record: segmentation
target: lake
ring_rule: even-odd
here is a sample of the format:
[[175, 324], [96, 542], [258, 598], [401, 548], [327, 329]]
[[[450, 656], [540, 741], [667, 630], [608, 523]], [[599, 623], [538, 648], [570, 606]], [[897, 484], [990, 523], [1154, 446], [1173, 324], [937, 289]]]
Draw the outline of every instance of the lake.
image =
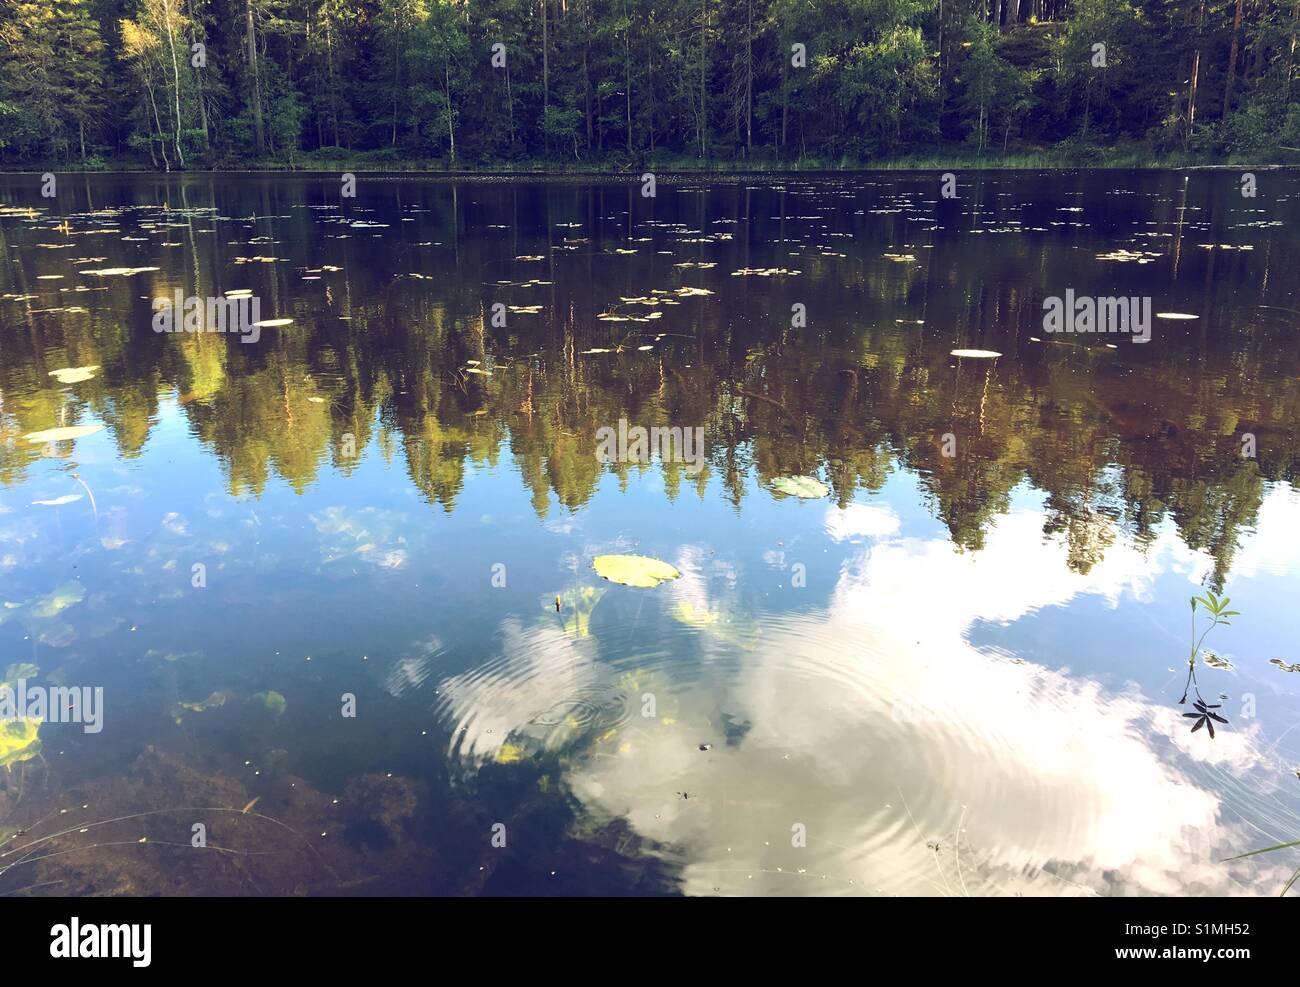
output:
[[[0, 894], [1276, 895], [1297, 864], [1287, 853], [1225, 863], [1225, 857], [1300, 836], [1300, 494], [1300, 174], [1259, 170], [1251, 197], [1236, 172], [960, 172], [946, 190], [936, 172], [704, 178], [590, 181], [461, 181], [359, 174], [350, 198], [337, 175], [60, 176], [50, 199], [37, 175], [0, 175], [0, 679], [37, 696], [79, 689], [82, 719], [20, 713], [0, 726]], [[154, 331], [168, 299], [198, 299], [197, 329], [211, 300], [256, 299], [255, 332]], [[644, 588], [601, 578], [594, 558], [636, 554], [669, 563], [677, 576]], [[1049, 331], [1044, 312], [1066, 297], [1078, 331], [1081, 297], [1130, 320], [1114, 333]], [[1230, 624], [1210, 628], [1204, 594], [1230, 596]], [[1197, 718], [1197, 695], [1228, 723]]]

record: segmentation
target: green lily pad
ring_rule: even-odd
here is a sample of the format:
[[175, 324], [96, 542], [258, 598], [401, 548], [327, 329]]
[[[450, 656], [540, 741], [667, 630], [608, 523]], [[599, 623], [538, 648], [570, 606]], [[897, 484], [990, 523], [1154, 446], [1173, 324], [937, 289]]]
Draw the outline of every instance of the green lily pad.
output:
[[191, 713], [205, 713], [209, 710], [219, 709], [226, 705], [227, 693], [216, 691], [208, 694], [208, 698], [200, 702], [178, 702], [172, 706], [172, 716], [178, 724], [183, 715], [187, 709]]
[[635, 587], [653, 588], [663, 582], [680, 578], [681, 572], [671, 565], [658, 559], [637, 555], [603, 555], [593, 558], [593, 567], [598, 575], [612, 582]]
[[9, 665], [5, 669], [3, 677], [0, 681], [0, 689], [5, 687], [16, 688], [17, 682], [22, 679], [35, 679], [39, 673], [39, 668], [33, 663], [18, 663]]
[[33, 601], [30, 610], [30, 615], [35, 618], [48, 618], [56, 616], [64, 610], [82, 601], [85, 596], [85, 590], [80, 582], [74, 580], [63, 584], [46, 596], [40, 597]]
[[38, 756], [41, 749], [38, 733], [41, 720], [20, 718], [18, 719], [0, 721], [0, 767], [7, 767]]
[[830, 488], [814, 477], [804, 476], [783, 476], [771, 481], [771, 487], [778, 492], [787, 495], [807, 499], [819, 499], [828, 496], [830, 492]]
[[264, 691], [253, 695], [252, 700], [261, 704], [270, 712], [277, 717], [283, 714], [287, 707], [287, 701], [283, 695], [275, 691]]

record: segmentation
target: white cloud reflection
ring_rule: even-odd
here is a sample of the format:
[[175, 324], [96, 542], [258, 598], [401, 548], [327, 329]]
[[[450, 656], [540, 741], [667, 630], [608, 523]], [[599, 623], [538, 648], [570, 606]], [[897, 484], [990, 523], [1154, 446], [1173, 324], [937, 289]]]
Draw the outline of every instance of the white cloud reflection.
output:
[[[947, 540], [892, 537], [889, 511], [829, 512], [826, 525], [833, 537], [874, 537], [843, 568], [825, 611], [769, 617], [751, 642], [680, 629], [657, 661], [636, 657], [671, 693], [671, 722], [628, 719], [616, 743], [573, 761], [568, 780], [578, 798], [598, 817], [624, 816], [641, 835], [675, 848], [688, 893], [1075, 894], [1273, 894], [1290, 872], [1264, 858], [1246, 867], [1221, 864], [1222, 857], [1269, 841], [1247, 818], [1267, 815], [1275, 824], [1297, 821], [1274, 797], [1278, 766], [1260, 752], [1257, 726], [1239, 722], [1208, 744], [1203, 733], [1192, 736], [1171, 697], [1148, 698], [1133, 685], [1117, 691], [1090, 678], [973, 647], [965, 638], [976, 621], [1009, 622], [1084, 594], [1146, 601], [1161, 570], [1201, 569], [1201, 559], [1170, 535], [1143, 552], [1118, 540], [1086, 576], [1068, 569], [1064, 543], [1044, 539], [1040, 512], [1016, 510], [990, 529], [982, 552], [958, 553]], [[481, 749], [483, 722], [498, 739], [527, 723], [537, 709], [592, 683], [591, 653], [560, 636], [549, 644], [527, 635], [527, 676], [483, 688], [450, 687], [459, 722], [476, 724], [472, 748]], [[720, 573], [698, 548], [688, 548], [677, 558], [685, 578], [662, 594], [668, 608], [688, 602], [693, 613], [718, 613], [735, 573]], [[689, 644], [711, 659], [708, 677], [670, 674]], [[807, 827], [807, 848], [790, 846], [795, 824]]]

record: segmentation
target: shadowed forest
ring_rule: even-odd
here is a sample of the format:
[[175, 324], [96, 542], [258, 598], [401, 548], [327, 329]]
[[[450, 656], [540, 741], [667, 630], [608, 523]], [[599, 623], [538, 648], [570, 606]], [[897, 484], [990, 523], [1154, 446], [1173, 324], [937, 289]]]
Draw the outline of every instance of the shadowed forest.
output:
[[550, 168], [849, 166], [893, 159], [1083, 164], [1217, 161], [1284, 162], [1300, 158], [1300, 87], [1296, 86], [1299, 0], [832, 0], [310, 0], [4, 0], [0, 5], [0, 164], [9, 166], [195, 168], [359, 166], [363, 167]]

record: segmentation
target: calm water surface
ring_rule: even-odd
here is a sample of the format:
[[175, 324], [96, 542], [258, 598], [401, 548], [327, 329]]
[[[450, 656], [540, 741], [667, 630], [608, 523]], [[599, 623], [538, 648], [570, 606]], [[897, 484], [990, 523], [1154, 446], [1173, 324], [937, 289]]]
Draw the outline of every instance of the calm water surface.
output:
[[[1070, 895], [1276, 894], [1298, 862], [1276, 854], [1227, 865], [1229, 855], [1300, 835], [1299, 657], [1300, 175], [1261, 171], [1259, 197], [1243, 198], [1233, 173], [1096, 173], [964, 175], [957, 200], [940, 200], [936, 175], [896, 174], [707, 185], [572, 184], [464, 183], [362, 176], [351, 200], [334, 177], [60, 177], [57, 199], [41, 199], [38, 176], [0, 177], [0, 671], [33, 684], [103, 687], [103, 732], [55, 722], [11, 726], [0, 760], [0, 893], [561, 893]], [[221, 334], [155, 334], [151, 299], [176, 292], [203, 297], [249, 288], [269, 321], [256, 344]], [[1151, 297], [1156, 318], [1151, 341], [1044, 333], [1042, 301], [1075, 293]], [[1193, 734], [1179, 704], [1190, 646], [1190, 595], [1224, 590], [1242, 615], [1209, 635], [1198, 681], [1231, 724]], [[703, 428], [706, 463], [601, 464], [595, 433], [619, 423]], [[650, 590], [605, 583], [591, 568], [599, 553], [639, 553], [672, 562], [683, 577]], [[831, 489], [821, 500], [783, 496], [774, 479], [814, 475]], [[953, 358], [955, 348], [998, 351], [998, 359]], [[70, 439], [26, 437], [83, 425]]]

